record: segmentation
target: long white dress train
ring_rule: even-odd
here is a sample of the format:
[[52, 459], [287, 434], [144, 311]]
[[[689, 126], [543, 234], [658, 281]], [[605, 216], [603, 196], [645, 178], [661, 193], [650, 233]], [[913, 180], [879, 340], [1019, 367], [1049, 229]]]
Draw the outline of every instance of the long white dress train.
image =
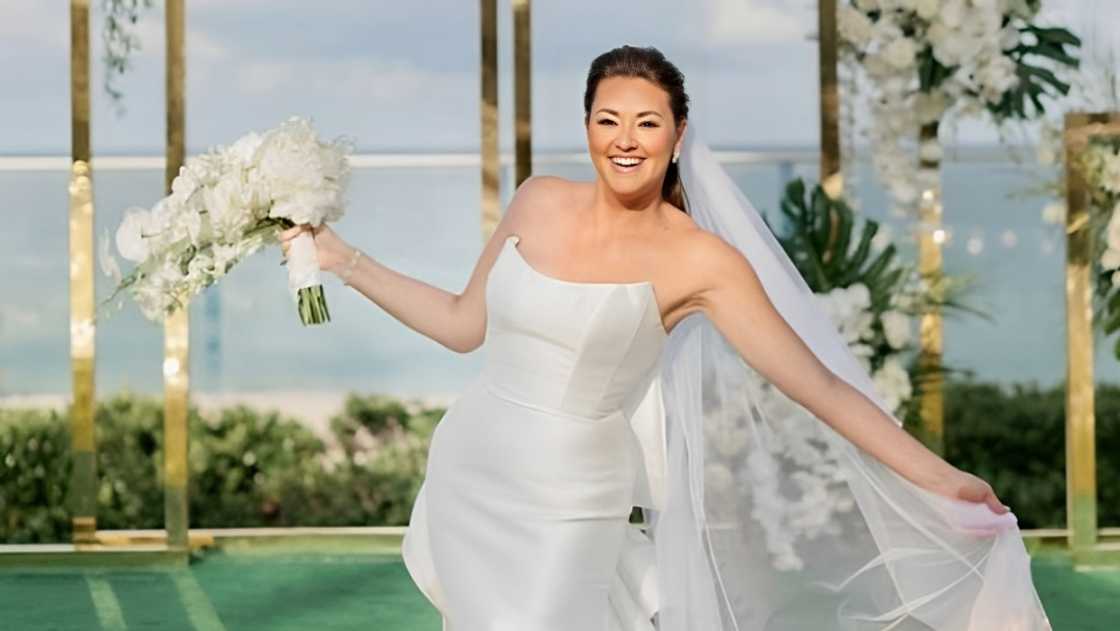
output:
[[523, 258], [512, 235], [506, 239], [488, 277], [485, 366], [480, 375], [448, 409], [432, 437], [425, 480], [416, 499], [402, 547], [403, 559], [414, 582], [443, 616], [445, 631], [595, 631], [653, 629], [650, 618], [658, 606], [651, 541], [627, 519], [639, 498], [662, 493], [660, 481], [647, 478], [661, 467], [643, 467], [643, 459], [664, 455], [659, 427], [632, 428], [633, 418], [660, 419], [660, 414], [634, 414], [637, 409], [660, 402], [652, 388], [666, 335], [652, 283], [583, 283], [561, 280], [537, 271]]

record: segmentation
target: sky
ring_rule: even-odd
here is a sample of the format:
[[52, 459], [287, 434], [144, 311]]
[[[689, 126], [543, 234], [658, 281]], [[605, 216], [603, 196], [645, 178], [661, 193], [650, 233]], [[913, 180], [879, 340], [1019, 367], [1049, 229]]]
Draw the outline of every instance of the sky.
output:
[[[314, 3], [291, 0], [187, 0], [187, 131], [189, 152], [228, 142], [246, 131], [270, 128], [290, 115], [310, 116], [324, 136], [349, 135], [363, 151], [477, 151], [479, 144], [479, 13], [477, 0], [326, 0]], [[818, 142], [816, 2], [809, 0], [649, 0], [609, 4], [599, 0], [569, 0], [532, 3], [533, 141], [537, 150], [583, 148], [582, 93], [587, 69], [594, 56], [623, 43], [656, 46], [684, 72], [692, 103], [690, 122], [715, 146], [815, 146]], [[0, 154], [69, 154], [69, 3], [65, 0], [0, 0], [0, 129]], [[164, 134], [162, 1], [135, 26], [144, 48], [134, 53], [132, 69], [116, 83], [124, 93], [124, 115], [118, 115], [101, 86], [104, 74], [101, 0], [92, 0], [93, 146], [95, 154], [161, 154]], [[1095, 25], [1120, 23], [1120, 3], [1113, 0], [1048, 0], [1047, 18], [1085, 32]], [[512, 138], [512, 48], [510, 0], [499, 0], [500, 142], [509, 148]], [[957, 138], [963, 144], [995, 142], [997, 135], [985, 125], [963, 123]]]

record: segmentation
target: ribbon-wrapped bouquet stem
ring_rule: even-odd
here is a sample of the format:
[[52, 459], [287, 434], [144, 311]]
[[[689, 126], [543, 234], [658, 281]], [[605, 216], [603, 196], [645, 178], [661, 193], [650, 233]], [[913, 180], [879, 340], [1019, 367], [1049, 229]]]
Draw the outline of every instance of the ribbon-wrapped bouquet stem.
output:
[[[114, 235], [120, 256], [137, 264], [127, 276], [123, 276], [111, 250], [107, 231], [99, 247], [102, 270], [116, 280], [115, 290], [102, 304], [110, 303], [121, 291], [128, 290], [147, 318], [157, 321], [189, 303], [190, 299], [228, 273], [233, 266], [265, 245], [275, 243], [278, 232], [300, 224], [318, 225], [340, 219], [344, 212], [344, 193], [349, 180], [351, 144], [344, 140], [325, 142], [318, 138], [310, 122], [295, 116], [263, 134], [247, 133], [231, 145], [189, 158], [173, 181], [171, 194], [158, 201], [151, 209], [130, 208]], [[331, 319], [319, 277], [320, 269], [312, 236], [305, 232], [291, 242], [288, 260], [289, 288], [303, 325], [327, 323]]]

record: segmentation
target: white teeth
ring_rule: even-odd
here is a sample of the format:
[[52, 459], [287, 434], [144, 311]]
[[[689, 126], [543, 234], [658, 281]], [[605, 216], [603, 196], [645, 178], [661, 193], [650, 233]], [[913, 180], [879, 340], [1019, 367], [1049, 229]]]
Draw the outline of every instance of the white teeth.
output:
[[621, 166], [632, 166], [640, 163], [642, 159], [638, 158], [634, 158], [614, 157], [611, 161]]

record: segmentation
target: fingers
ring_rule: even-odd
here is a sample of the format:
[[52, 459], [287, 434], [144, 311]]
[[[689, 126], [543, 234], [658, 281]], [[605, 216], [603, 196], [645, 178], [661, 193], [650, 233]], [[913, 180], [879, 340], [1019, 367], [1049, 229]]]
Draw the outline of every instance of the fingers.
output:
[[986, 502], [989, 508], [996, 514], [1004, 514], [1009, 512], [1009, 508], [998, 499], [994, 492], [989, 492], [986, 497]]
[[303, 232], [311, 230], [311, 226], [308, 224], [302, 224], [284, 230], [277, 234], [279, 240], [283, 242], [291, 239], [297, 236]]

